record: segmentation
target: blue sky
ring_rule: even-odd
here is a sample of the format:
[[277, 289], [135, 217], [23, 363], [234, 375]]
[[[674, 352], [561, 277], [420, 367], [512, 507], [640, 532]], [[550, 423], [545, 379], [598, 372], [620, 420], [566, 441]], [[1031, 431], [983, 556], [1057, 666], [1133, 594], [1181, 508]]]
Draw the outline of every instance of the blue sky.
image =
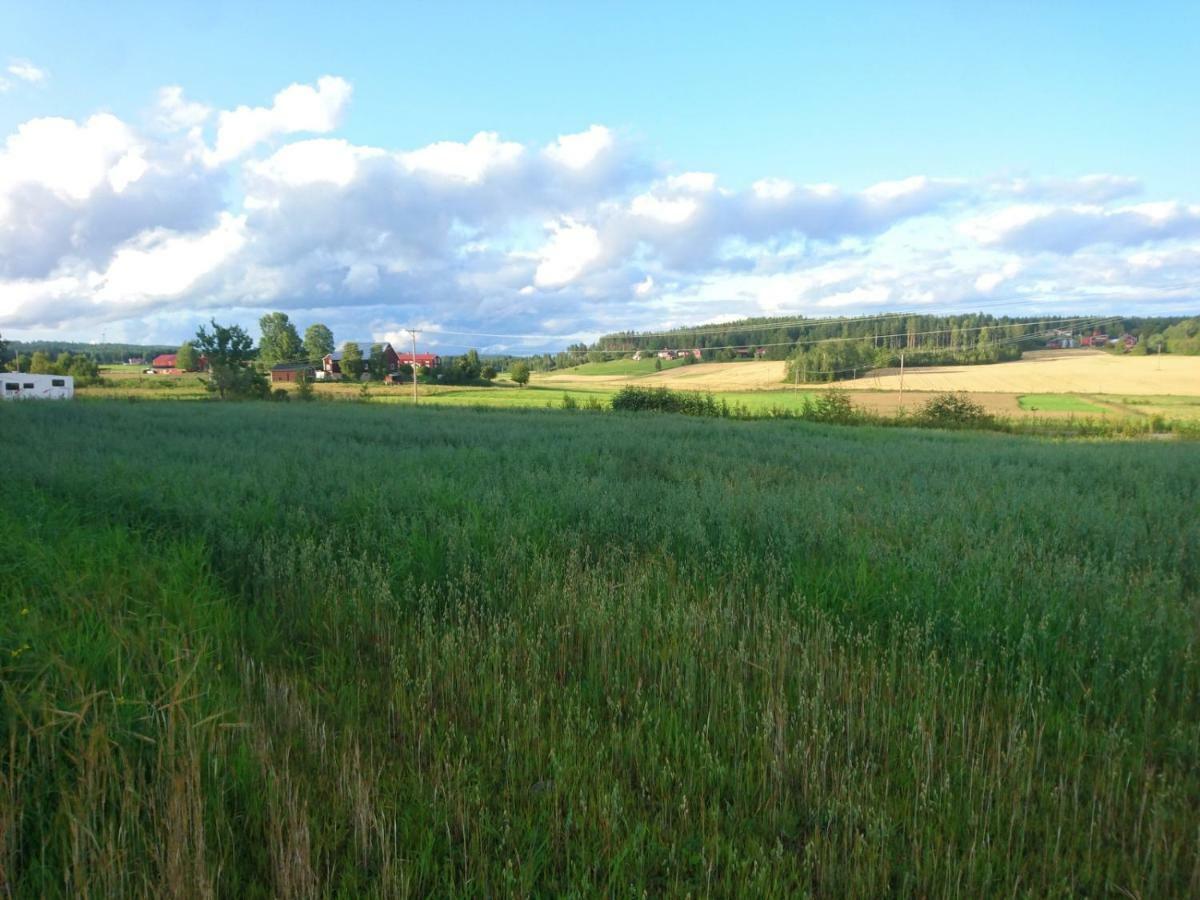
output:
[[[736, 315], [995, 303], [1136, 311], [1196, 309], [1197, 296], [1179, 288], [1200, 272], [1198, 168], [1191, 159], [1200, 143], [1200, 5], [1089, 4], [754, 4], [262, 4], [44, 4], [0, 6], [0, 141], [0, 286], [0, 332], [88, 337], [99, 327], [133, 338], [176, 339], [210, 313], [251, 323], [263, 309], [285, 308], [300, 322], [329, 318], [344, 338], [378, 337], [409, 321], [449, 329], [584, 336], [616, 326], [647, 327]], [[225, 114], [242, 107], [267, 111], [289, 85], [308, 86], [294, 118], [244, 115], [235, 151], [215, 151]], [[46, 171], [42, 141], [96, 149], [86, 160], [62, 154], [56, 165], [100, 173], [85, 185]], [[585, 165], [570, 166], [545, 149], [571, 134], [592, 134]], [[344, 167], [339, 181], [280, 173], [276, 156], [295, 143], [290, 164]], [[174, 125], [164, 126], [164, 88], [177, 88]], [[429, 161], [449, 152], [467, 171]], [[195, 278], [160, 278], [164, 264]]]

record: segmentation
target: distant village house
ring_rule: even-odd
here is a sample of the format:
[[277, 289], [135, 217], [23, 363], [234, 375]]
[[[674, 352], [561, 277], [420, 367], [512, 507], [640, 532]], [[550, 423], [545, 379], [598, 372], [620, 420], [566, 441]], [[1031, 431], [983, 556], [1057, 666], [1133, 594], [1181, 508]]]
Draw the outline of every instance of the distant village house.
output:
[[163, 374], [176, 375], [183, 374], [187, 371], [205, 371], [208, 367], [208, 361], [206, 356], [202, 355], [197, 358], [197, 365], [195, 369], [184, 370], [177, 367], [177, 354], [172, 353], [157, 355], [153, 360], [149, 371], [153, 374], [159, 375]]

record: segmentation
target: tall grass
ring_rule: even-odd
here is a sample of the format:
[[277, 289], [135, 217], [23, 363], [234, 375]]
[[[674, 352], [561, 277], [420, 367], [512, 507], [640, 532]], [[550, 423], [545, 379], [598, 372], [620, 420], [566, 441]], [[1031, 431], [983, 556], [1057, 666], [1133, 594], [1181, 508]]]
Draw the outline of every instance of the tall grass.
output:
[[790, 422], [376, 407], [347, 404], [88, 404], [5, 408], [0, 512], [7, 552], [0, 556], [0, 868], [12, 894], [212, 894], [254, 896], [485, 894], [1088, 894], [1183, 895], [1200, 891], [1200, 665], [1197, 661], [1200, 459], [1193, 444], [1063, 444], [991, 434], [841, 428]]

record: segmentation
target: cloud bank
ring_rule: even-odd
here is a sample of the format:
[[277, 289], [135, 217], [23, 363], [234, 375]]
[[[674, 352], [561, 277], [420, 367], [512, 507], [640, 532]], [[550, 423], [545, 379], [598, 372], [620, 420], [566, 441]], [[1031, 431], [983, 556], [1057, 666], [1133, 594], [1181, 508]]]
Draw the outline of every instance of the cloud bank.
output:
[[[486, 337], [534, 333], [576, 336], [747, 315], [856, 313], [895, 308], [962, 308], [1011, 302], [1015, 310], [1194, 311], [1200, 263], [1200, 206], [1181, 200], [1137, 201], [1145, 189], [1137, 178], [1099, 173], [1074, 179], [1002, 178], [971, 181], [918, 173], [858, 188], [764, 176], [748, 185], [725, 185], [717, 172], [675, 172], [620, 133], [597, 123], [539, 145], [488, 131], [418, 147], [366, 147], [336, 136], [352, 105], [352, 85], [327, 75], [310, 84], [288, 85], [267, 102], [222, 111], [187, 96], [180, 86], [163, 86], [146, 121], [128, 122], [103, 111], [80, 120], [47, 117], [26, 121], [0, 145], [0, 331], [12, 336], [110, 337], [175, 342], [209, 316], [250, 323], [264, 310], [283, 309], [302, 324], [324, 320], [343, 338], [375, 339], [420, 322], [436, 346], [549, 350], [564, 341]], [[38, 68], [14, 60], [8, 73], [33, 84], [45, 77]]]

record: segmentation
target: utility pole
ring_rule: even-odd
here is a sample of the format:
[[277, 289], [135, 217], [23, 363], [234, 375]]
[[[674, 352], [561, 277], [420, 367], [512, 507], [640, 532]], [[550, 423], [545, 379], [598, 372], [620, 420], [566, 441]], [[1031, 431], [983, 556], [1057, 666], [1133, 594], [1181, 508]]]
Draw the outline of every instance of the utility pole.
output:
[[903, 409], [904, 374], [904, 353], [902, 350], [900, 356], [900, 373], [899, 396], [899, 405]]
[[417, 362], [416, 339], [419, 332], [413, 329], [407, 329], [411, 335], [412, 341], [412, 353], [411, 364], [413, 384], [413, 400], [415, 406], [418, 402], [417, 367]]

